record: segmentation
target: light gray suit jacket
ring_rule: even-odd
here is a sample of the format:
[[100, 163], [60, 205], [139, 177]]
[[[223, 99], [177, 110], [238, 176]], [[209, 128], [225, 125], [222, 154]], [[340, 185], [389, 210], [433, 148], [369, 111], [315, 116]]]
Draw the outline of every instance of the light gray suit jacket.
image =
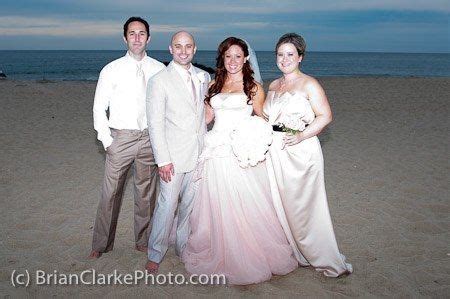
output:
[[175, 68], [173, 60], [166, 68], [158, 73], [150, 79], [147, 85], [146, 107], [149, 132], [152, 149], [157, 164], [168, 162], [173, 162], [175, 173], [183, 173], [192, 171], [195, 167], [203, 145], [203, 141], [206, 130], [204, 104], [203, 100], [208, 88], [210, 77], [208, 73], [198, 68], [194, 67], [200, 82], [200, 97], [197, 101], [197, 106], [192, 98], [191, 94], [183, 80]]

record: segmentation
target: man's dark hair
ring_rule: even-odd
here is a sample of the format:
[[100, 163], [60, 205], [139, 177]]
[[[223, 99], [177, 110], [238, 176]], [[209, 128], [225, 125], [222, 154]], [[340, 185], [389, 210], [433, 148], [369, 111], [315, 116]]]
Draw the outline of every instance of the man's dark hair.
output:
[[123, 32], [125, 39], [127, 35], [127, 31], [130, 23], [136, 21], [141, 23], [145, 26], [147, 33], [148, 37], [149, 35], [150, 37], [149, 26], [148, 22], [140, 17], [138, 17], [132, 16], [134, 17], [130, 17], [125, 23], [123, 27]]

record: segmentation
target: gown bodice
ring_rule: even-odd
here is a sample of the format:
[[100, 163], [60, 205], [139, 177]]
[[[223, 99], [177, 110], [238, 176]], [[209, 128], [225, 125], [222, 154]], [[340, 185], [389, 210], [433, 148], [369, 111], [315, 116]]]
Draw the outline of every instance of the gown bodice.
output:
[[215, 121], [214, 126], [212, 130], [217, 131], [231, 131], [236, 125], [240, 121], [246, 118], [252, 114], [253, 109], [252, 105], [247, 104], [247, 97], [244, 93], [240, 92], [238, 93], [220, 93], [216, 95], [211, 98], [211, 105], [214, 110], [215, 117]]
[[310, 102], [305, 96], [298, 92], [285, 92], [282, 94], [278, 94], [273, 91], [269, 91], [266, 100], [264, 104], [264, 113], [268, 116], [270, 125], [275, 125], [288, 116], [295, 116], [297, 117], [307, 124], [309, 124], [315, 119], [315, 114], [311, 106]]

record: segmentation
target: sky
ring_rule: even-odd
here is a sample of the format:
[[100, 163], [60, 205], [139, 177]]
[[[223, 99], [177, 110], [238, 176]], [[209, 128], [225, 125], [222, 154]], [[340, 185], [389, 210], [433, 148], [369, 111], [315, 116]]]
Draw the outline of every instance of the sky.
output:
[[448, 0], [307, 0], [271, 0], [221, 1], [201, 0], [197, 1], [139, 0], [0, 0], [0, 50], [117, 50], [126, 49], [122, 37], [122, 26], [129, 16], [140, 16], [149, 21], [151, 35], [150, 50], [166, 50], [169, 43], [171, 35], [178, 30], [187, 30], [195, 36], [199, 50], [216, 50], [219, 43], [230, 35], [246, 39], [256, 51], [272, 50], [281, 35], [288, 32], [295, 32], [304, 36], [309, 51], [391, 52], [432, 53], [450, 53], [449, 19], [450, 5]]

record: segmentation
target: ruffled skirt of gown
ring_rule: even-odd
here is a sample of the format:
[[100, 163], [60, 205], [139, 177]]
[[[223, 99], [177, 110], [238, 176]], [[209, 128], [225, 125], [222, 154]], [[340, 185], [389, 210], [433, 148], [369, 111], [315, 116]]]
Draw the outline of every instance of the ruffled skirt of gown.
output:
[[191, 234], [182, 256], [183, 261], [188, 272], [195, 274], [224, 274], [228, 284], [235, 284], [242, 285], [262, 282], [270, 279], [272, 274], [283, 275], [293, 271], [298, 265], [277, 217], [273, 206], [267, 173], [264, 163], [260, 163], [255, 167], [243, 168], [239, 167], [236, 158], [231, 154], [223, 157], [211, 157], [198, 166], [202, 172], [201, 179], [194, 183], [196, 190], [194, 206], [190, 218]]

